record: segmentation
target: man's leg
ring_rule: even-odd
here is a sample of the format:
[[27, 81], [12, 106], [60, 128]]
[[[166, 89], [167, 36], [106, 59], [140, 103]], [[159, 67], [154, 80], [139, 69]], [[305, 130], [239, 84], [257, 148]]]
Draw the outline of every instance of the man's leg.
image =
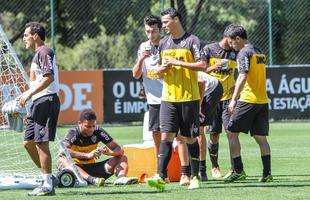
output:
[[36, 145], [34, 141], [35, 140], [28, 140], [23, 142], [24, 147], [27, 151], [29, 155], [38, 168], [41, 170], [40, 158], [38, 152]]
[[[160, 161], [158, 161], [159, 159], [158, 154], [159, 156], [159, 151], [161, 140], [161, 135], [160, 131], [153, 131], [152, 135], [153, 137], [155, 152], [156, 157], [157, 159], [157, 163]], [[157, 165], [157, 172], [156, 172], [158, 175], [159, 171], [159, 165]]]
[[171, 158], [172, 148], [172, 144], [175, 137], [175, 133], [162, 133], [161, 144], [160, 142], [159, 156], [158, 154], [159, 160], [159, 164], [158, 162], [159, 168], [159, 176], [164, 180], [168, 177], [167, 174], [167, 169], [169, 162]]
[[178, 134], [176, 138], [177, 145], [178, 149], [178, 154], [180, 159], [181, 167], [181, 175], [180, 182], [179, 184], [183, 186], [189, 185], [190, 179], [189, 180], [190, 174], [190, 170], [188, 154], [187, 147], [186, 143], [183, 137], [179, 134]]
[[161, 136], [161, 140], [158, 157], [158, 167], [159, 177], [154, 177], [146, 180], [147, 185], [152, 186], [150, 187], [155, 187], [160, 190], [164, 190], [165, 186], [165, 183], [168, 176], [167, 173], [167, 169], [169, 162], [171, 158], [172, 148], [172, 144], [176, 133], [171, 133], [162, 132]]
[[210, 134], [210, 140], [208, 142], [208, 148], [210, 159], [212, 166], [212, 177], [215, 178], [219, 178], [221, 177], [221, 173], [219, 168], [218, 159], [219, 141], [220, 134], [218, 133], [212, 133], [214, 134]]
[[52, 182], [52, 176], [51, 169], [52, 161], [50, 152], [49, 147], [49, 142], [37, 142], [36, 145], [38, 153], [40, 159], [40, 163], [43, 176], [44, 182], [43, 186], [50, 188], [52, 188], [53, 187]]
[[127, 177], [128, 171], [128, 160], [126, 156], [124, 154], [123, 156], [119, 156], [110, 158], [106, 163], [104, 166], [106, 171], [110, 174], [116, 174], [114, 175], [118, 178], [114, 181], [114, 185], [125, 185], [134, 184], [138, 182], [138, 178], [136, 177]]
[[239, 133], [234, 133], [232, 132], [230, 136], [229, 142], [229, 146], [232, 158], [233, 159], [234, 173], [230, 176], [225, 179], [225, 182], [233, 182], [237, 180], [244, 180], [246, 177], [246, 175], [243, 169], [243, 165], [241, 156], [240, 151], [241, 153], [241, 147], [239, 139]]
[[199, 146], [199, 166], [200, 180], [203, 182], [209, 181], [208, 180], [206, 172], [206, 139], [204, 131], [204, 126], [200, 126], [199, 131], [199, 136], [197, 138]]
[[[229, 148], [229, 153], [231, 166], [229, 171], [228, 172], [223, 178], [225, 179], [230, 176], [234, 173], [233, 161], [232, 157], [231, 148]], [[226, 134], [228, 142], [231, 140], [232, 133], [231, 133], [228, 131], [226, 131]]]
[[272, 181], [271, 170], [271, 152], [269, 144], [267, 140], [267, 137], [265, 136], [254, 135], [254, 139], [255, 139], [260, 148], [262, 164], [263, 164], [263, 171], [262, 178], [259, 179], [260, 182], [268, 182]]
[[191, 156], [190, 162], [191, 168], [191, 177], [190, 184], [188, 188], [189, 189], [195, 189], [200, 187], [198, 175], [199, 171], [199, 147], [198, 140], [195, 138], [185, 137], [185, 138], [190, 156]]

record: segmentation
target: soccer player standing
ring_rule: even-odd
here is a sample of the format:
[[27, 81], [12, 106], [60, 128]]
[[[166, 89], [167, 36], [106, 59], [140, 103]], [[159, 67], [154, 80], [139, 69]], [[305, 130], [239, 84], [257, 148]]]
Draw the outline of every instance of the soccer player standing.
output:
[[138, 52], [138, 57], [134, 66], [132, 72], [134, 78], [138, 79], [142, 76], [146, 97], [149, 108], [149, 131], [152, 131], [153, 138], [155, 147], [156, 155], [158, 155], [159, 148], [161, 137], [159, 123], [159, 115], [161, 99], [162, 91], [162, 80], [156, 73], [157, 66], [159, 59], [158, 47], [160, 39], [160, 32], [162, 25], [160, 17], [155, 16], [151, 15], [144, 18], [144, 29], [148, 40], [140, 44]]
[[26, 101], [31, 98], [33, 103], [27, 116], [27, 122], [24, 140], [24, 146], [31, 158], [40, 170], [43, 176], [43, 184], [27, 194], [31, 196], [36, 196], [55, 195], [52, 172], [51, 168], [52, 162], [49, 146], [49, 141], [54, 141], [55, 137], [57, 123], [60, 106], [58, 95], [59, 87], [58, 70], [55, 57], [53, 50], [44, 45], [45, 35], [45, 29], [39, 22], [31, 22], [26, 24], [23, 39], [27, 48], [35, 52], [30, 69], [30, 88], [19, 97], [19, 103], [21, 106], [25, 106]]
[[164, 184], [164, 180], [167, 176], [167, 167], [171, 157], [172, 146], [172, 142], [175, 136], [178, 132], [185, 138], [191, 158], [191, 172], [192, 176], [190, 182], [189, 189], [199, 188], [199, 181], [198, 177], [199, 165], [199, 146], [196, 138], [199, 134], [199, 101], [200, 99], [197, 76], [197, 70], [205, 70], [206, 64], [201, 54], [200, 40], [197, 37], [185, 31], [182, 25], [182, 18], [179, 12], [172, 8], [169, 8], [161, 13], [162, 17], [163, 28], [168, 35], [161, 40], [159, 45], [160, 59], [160, 73], [164, 73], [164, 78], [160, 116], [161, 142], [159, 152], [159, 179], [151, 179], [146, 182], [151, 186], [158, 187], [159, 184]]
[[239, 140], [239, 132], [250, 133], [258, 144], [260, 148], [263, 170], [262, 176], [259, 180], [259, 182], [267, 182], [272, 181], [271, 168], [271, 153], [269, 144], [266, 137], [269, 133], [268, 104], [268, 98], [266, 90], [266, 56], [257, 48], [248, 42], [246, 30], [242, 26], [234, 25], [229, 30], [227, 34], [230, 43], [235, 50], [240, 51], [237, 56], [238, 70], [239, 74], [236, 83], [233, 95], [228, 107], [229, 110], [232, 115], [227, 130], [231, 132], [231, 138], [229, 140], [234, 167], [235, 172], [230, 176], [225, 179], [225, 182], [233, 182], [237, 180], [241, 180], [246, 178], [241, 157], [241, 148]]
[[[152, 131], [153, 138], [155, 147], [156, 157], [158, 157], [159, 149], [161, 140], [160, 125], [159, 119], [160, 117], [160, 108], [163, 82], [162, 77], [155, 73], [158, 69], [159, 55], [158, 49], [160, 38], [160, 32], [162, 27], [162, 23], [160, 17], [151, 15], [144, 18], [144, 29], [148, 40], [140, 44], [138, 52], [138, 57], [134, 66], [132, 72], [134, 78], [138, 79], [142, 76], [144, 86], [147, 100], [149, 108], [149, 131]], [[177, 136], [176, 139], [178, 146], [178, 151], [181, 163], [182, 173], [186, 174], [188, 172], [186, 170], [188, 165], [187, 148], [184, 141], [181, 137]], [[180, 185], [187, 184], [187, 177], [185, 177], [185, 181], [181, 179]], [[158, 168], [157, 171], [158, 174]]]
[[[236, 65], [236, 53], [229, 45], [228, 41], [227, 32], [230, 26], [230, 25], [224, 29], [223, 37], [221, 41], [205, 45], [203, 49], [206, 57], [208, 67], [207, 68], [207, 72], [219, 80], [223, 87], [223, 94], [221, 100], [217, 106], [216, 114], [210, 126], [207, 125], [206, 132], [210, 134], [210, 138], [207, 145], [204, 144], [206, 139], [205, 140], [204, 129], [200, 129], [201, 133], [199, 137], [199, 143], [201, 147], [200, 166], [200, 174], [204, 175], [206, 170], [205, 157], [206, 153], [206, 146], [208, 147], [209, 154], [212, 166], [211, 173], [213, 178], [220, 178], [221, 176], [220, 168], [218, 162], [219, 138], [222, 131], [222, 124], [227, 134], [227, 138], [229, 139], [229, 134], [227, 131], [227, 127], [230, 117], [230, 115], [227, 108], [233, 93], [235, 82], [234, 77]], [[226, 176], [229, 176], [232, 172], [232, 166], [231, 169]]]

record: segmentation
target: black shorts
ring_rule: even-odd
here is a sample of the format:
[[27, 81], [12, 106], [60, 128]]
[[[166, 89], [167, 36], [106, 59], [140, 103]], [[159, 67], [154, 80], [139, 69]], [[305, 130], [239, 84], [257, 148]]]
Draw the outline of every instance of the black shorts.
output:
[[230, 102], [230, 100], [222, 100], [224, 101], [220, 101], [218, 105], [217, 104], [216, 114], [213, 120], [211, 125], [206, 127], [206, 132], [210, 134], [222, 133], [222, 127], [223, 125], [225, 132], [227, 129], [227, 127], [230, 119], [230, 115], [228, 111], [228, 106]]
[[268, 104], [255, 104], [238, 101], [236, 107], [235, 113], [232, 115], [228, 126], [228, 130], [231, 132], [241, 132], [248, 133], [250, 130], [250, 134], [252, 135], [268, 136], [269, 132], [269, 127], [268, 108]]
[[200, 126], [212, 125], [213, 120], [215, 117], [217, 113], [216, 111], [219, 103], [223, 94], [223, 88], [220, 82], [218, 82], [218, 84], [214, 90], [209, 94], [203, 98], [201, 105], [201, 113], [205, 116], [200, 122]]
[[60, 102], [57, 94], [53, 94], [49, 95], [43, 96], [34, 101], [27, 116], [26, 120], [26, 124], [24, 140], [34, 140], [35, 142], [39, 142], [54, 141], [60, 107]]
[[160, 104], [149, 104], [149, 131], [160, 131], [160, 123], [159, 119], [160, 111]]
[[194, 101], [184, 102], [169, 102], [163, 101], [161, 102], [160, 117], [160, 128], [161, 132], [170, 133], [177, 133], [180, 129], [180, 134], [185, 137], [191, 137], [193, 138], [199, 136], [199, 100]]
[[107, 169], [105, 165], [109, 160], [110, 159], [106, 159], [106, 160], [99, 162], [88, 164], [77, 165], [90, 175], [94, 177], [98, 177], [107, 179], [113, 175], [114, 174], [109, 173], [106, 169]]

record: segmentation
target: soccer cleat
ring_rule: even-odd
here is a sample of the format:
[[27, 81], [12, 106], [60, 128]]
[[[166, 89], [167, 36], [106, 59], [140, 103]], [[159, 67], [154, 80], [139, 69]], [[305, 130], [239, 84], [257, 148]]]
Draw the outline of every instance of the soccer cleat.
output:
[[136, 184], [138, 182], [138, 178], [136, 177], [127, 177], [123, 176], [123, 177], [118, 178], [114, 181], [114, 185], [125, 185]]
[[40, 186], [36, 188], [27, 194], [29, 195], [27, 196], [51, 196], [55, 195], [55, 190], [53, 186], [51, 189], [46, 187]]
[[234, 173], [234, 170], [232, 169], [231, 168], [223, 178], [224, 179], [226, 179]]
[[184, 186], [188, 186], [190, 184], [190, 180], [189, 176], [188, 176], [184, 174], [182, 174], [180, 180], [179, 185]]
[[273, 180], [273, 179], [272, 175], [267, 175], [269, 176], [264, 176], [258, 179], [258, 182], [272, 182]]
[[146, 182], [148, 186], [153, 187], [154, 187], [159, 190], [163, 191], [165, 188], [165, 181], [160, 177], [155, 177], [157, 176], [151, 178], [147, 178], [146, 181]]
[[233, 172], [230, 176], [225, 179], [224, 178], [224, 182], [229, 183], [239, 180], [245, 180], [247, 175], [246, 174], [243, 170], [242, 172], [238, 173], [237, 172]]
[[200, 180], [196, 177], [198, 176], [194, 176], [190, 181], [190, 185], [189, 185], [188, 189], [196, 189], [200, 188]]
[[218, 179], [222, 177], [219, 167], [215, 167], [211, 169], [211, 173], [213, 178]]
[[103, 178], [95, 178], [94, 181], [94, 185], [99, 186], [97, 187], [101, 187], [104, 186], [105, 182], [105, 179]]

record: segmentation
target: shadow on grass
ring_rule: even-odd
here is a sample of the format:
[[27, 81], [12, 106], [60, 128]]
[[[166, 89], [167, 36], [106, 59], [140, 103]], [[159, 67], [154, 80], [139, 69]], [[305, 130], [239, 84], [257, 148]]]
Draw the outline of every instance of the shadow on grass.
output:
[[[69, 191], [61, 193], [58, 193], [58, 195], [68, 196], [85, 195], [113, 195], [115, 194], [120, 195], [137, 194], [154, 194], [161, 193], [164, 191], [159, 191], [155, 190], [151, 191], [145, 191], [141, 190], [143, 191], [105, 191], [99, 192], [95, 191], [93, 192], [87, 191], [81, 192], [83, 191]], [[169, 190], [165, 190], [164, 193], [170, 192]]]
[[[258, 180], [259, 176], [249, 176], [245, 179], [247, 180], [238, 181], [231, 183], [226, 183], [222, 180], [213, 180], [209, 181], [207, 188], [237, 188], [264, 187], [306, 187], [310, 186], [310, 180], [300, 179], [295, 178], [298, 177], [304, 177], [305, 175], [275, 175], [272, 182], [263, 183], [259, 183]], [[310, 176], [309, 174], [305, 176]], [[291, 178], [288, 177], [293, 177]]]

